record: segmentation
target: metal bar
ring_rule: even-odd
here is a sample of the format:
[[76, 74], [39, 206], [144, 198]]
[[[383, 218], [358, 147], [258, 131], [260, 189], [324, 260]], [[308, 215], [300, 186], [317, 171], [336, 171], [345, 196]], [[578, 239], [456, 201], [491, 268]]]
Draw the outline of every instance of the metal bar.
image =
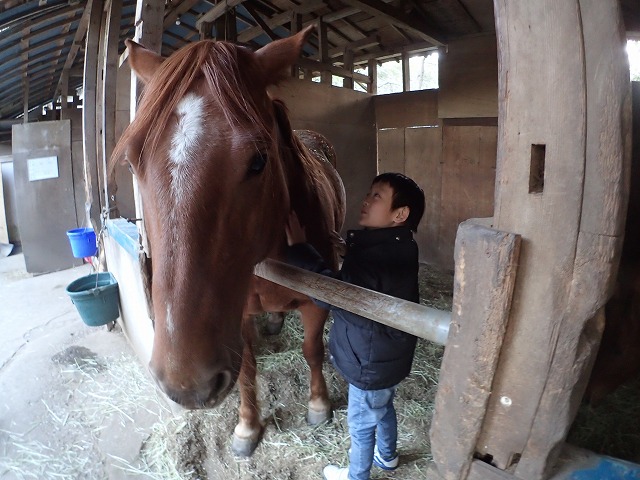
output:
[[425, 339], [441, 345], [446, 344], [452, 312], [439, 310], [363, 288], [271, 259], [266, 259], [255, 267], [254, 274], [260, 277], [340, 308]]

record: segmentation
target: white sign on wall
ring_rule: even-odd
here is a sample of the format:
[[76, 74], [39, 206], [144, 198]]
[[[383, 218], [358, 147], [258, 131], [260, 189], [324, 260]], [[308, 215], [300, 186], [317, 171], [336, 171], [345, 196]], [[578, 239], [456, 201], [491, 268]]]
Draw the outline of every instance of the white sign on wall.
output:
[[58, 162], [58, 156], [50, 156], [48, 157], [43, 157], [28, 159], [28, 175], [29, 181], [34, 181], [59, 177]]

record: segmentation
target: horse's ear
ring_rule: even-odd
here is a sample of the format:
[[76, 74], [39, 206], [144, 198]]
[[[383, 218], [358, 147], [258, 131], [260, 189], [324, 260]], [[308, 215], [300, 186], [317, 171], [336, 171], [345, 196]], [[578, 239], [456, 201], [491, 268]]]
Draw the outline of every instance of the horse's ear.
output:
[[149, 82], [165, 59], [160, 55], [129, 39], [125, 39], [125, 44], [129, 53], [128, 58], [130, 67], [141, 81], [145, 84]]
[[311, 25], [294, 35], [285, 39], [275, 41], [266, 45], [255, 52], [265, 77], [265, 84], [272, 84], [277, 82], [287, 75], [282, 71], [293, 65], [300, 55], [303, 47], [314, 27], [315, 26]]

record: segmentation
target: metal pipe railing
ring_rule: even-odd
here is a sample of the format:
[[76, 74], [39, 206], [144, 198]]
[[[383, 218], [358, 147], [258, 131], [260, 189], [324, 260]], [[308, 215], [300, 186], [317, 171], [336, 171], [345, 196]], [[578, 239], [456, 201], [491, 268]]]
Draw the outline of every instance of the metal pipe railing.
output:
[[276, 260], [267, 259], [255, 266], [254, 273], [260, 277], [335, 306], [400, 330], [442, 345], [446, 344], [451, 318], [451, 312], [439, 310], [377, 292], [296, 267]]

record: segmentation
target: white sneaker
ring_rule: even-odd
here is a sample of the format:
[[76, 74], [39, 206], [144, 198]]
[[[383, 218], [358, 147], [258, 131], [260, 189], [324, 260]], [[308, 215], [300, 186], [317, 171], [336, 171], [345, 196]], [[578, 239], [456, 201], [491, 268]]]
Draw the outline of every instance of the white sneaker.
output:
[[325, 480], [348, 480], [348, 468], [341, 468], [337, 466], [333, 465], [327, 465], [323, 470], [323, 475]]
[[373, 463], [379, 467], [385, 470], [389, 471], [394, 470], [398, 467], [399, 461], [399, 457], [397, 453], [395, 455], [392, 459], [386, 460], [382, 457], [376, 444], [374, 451]]

